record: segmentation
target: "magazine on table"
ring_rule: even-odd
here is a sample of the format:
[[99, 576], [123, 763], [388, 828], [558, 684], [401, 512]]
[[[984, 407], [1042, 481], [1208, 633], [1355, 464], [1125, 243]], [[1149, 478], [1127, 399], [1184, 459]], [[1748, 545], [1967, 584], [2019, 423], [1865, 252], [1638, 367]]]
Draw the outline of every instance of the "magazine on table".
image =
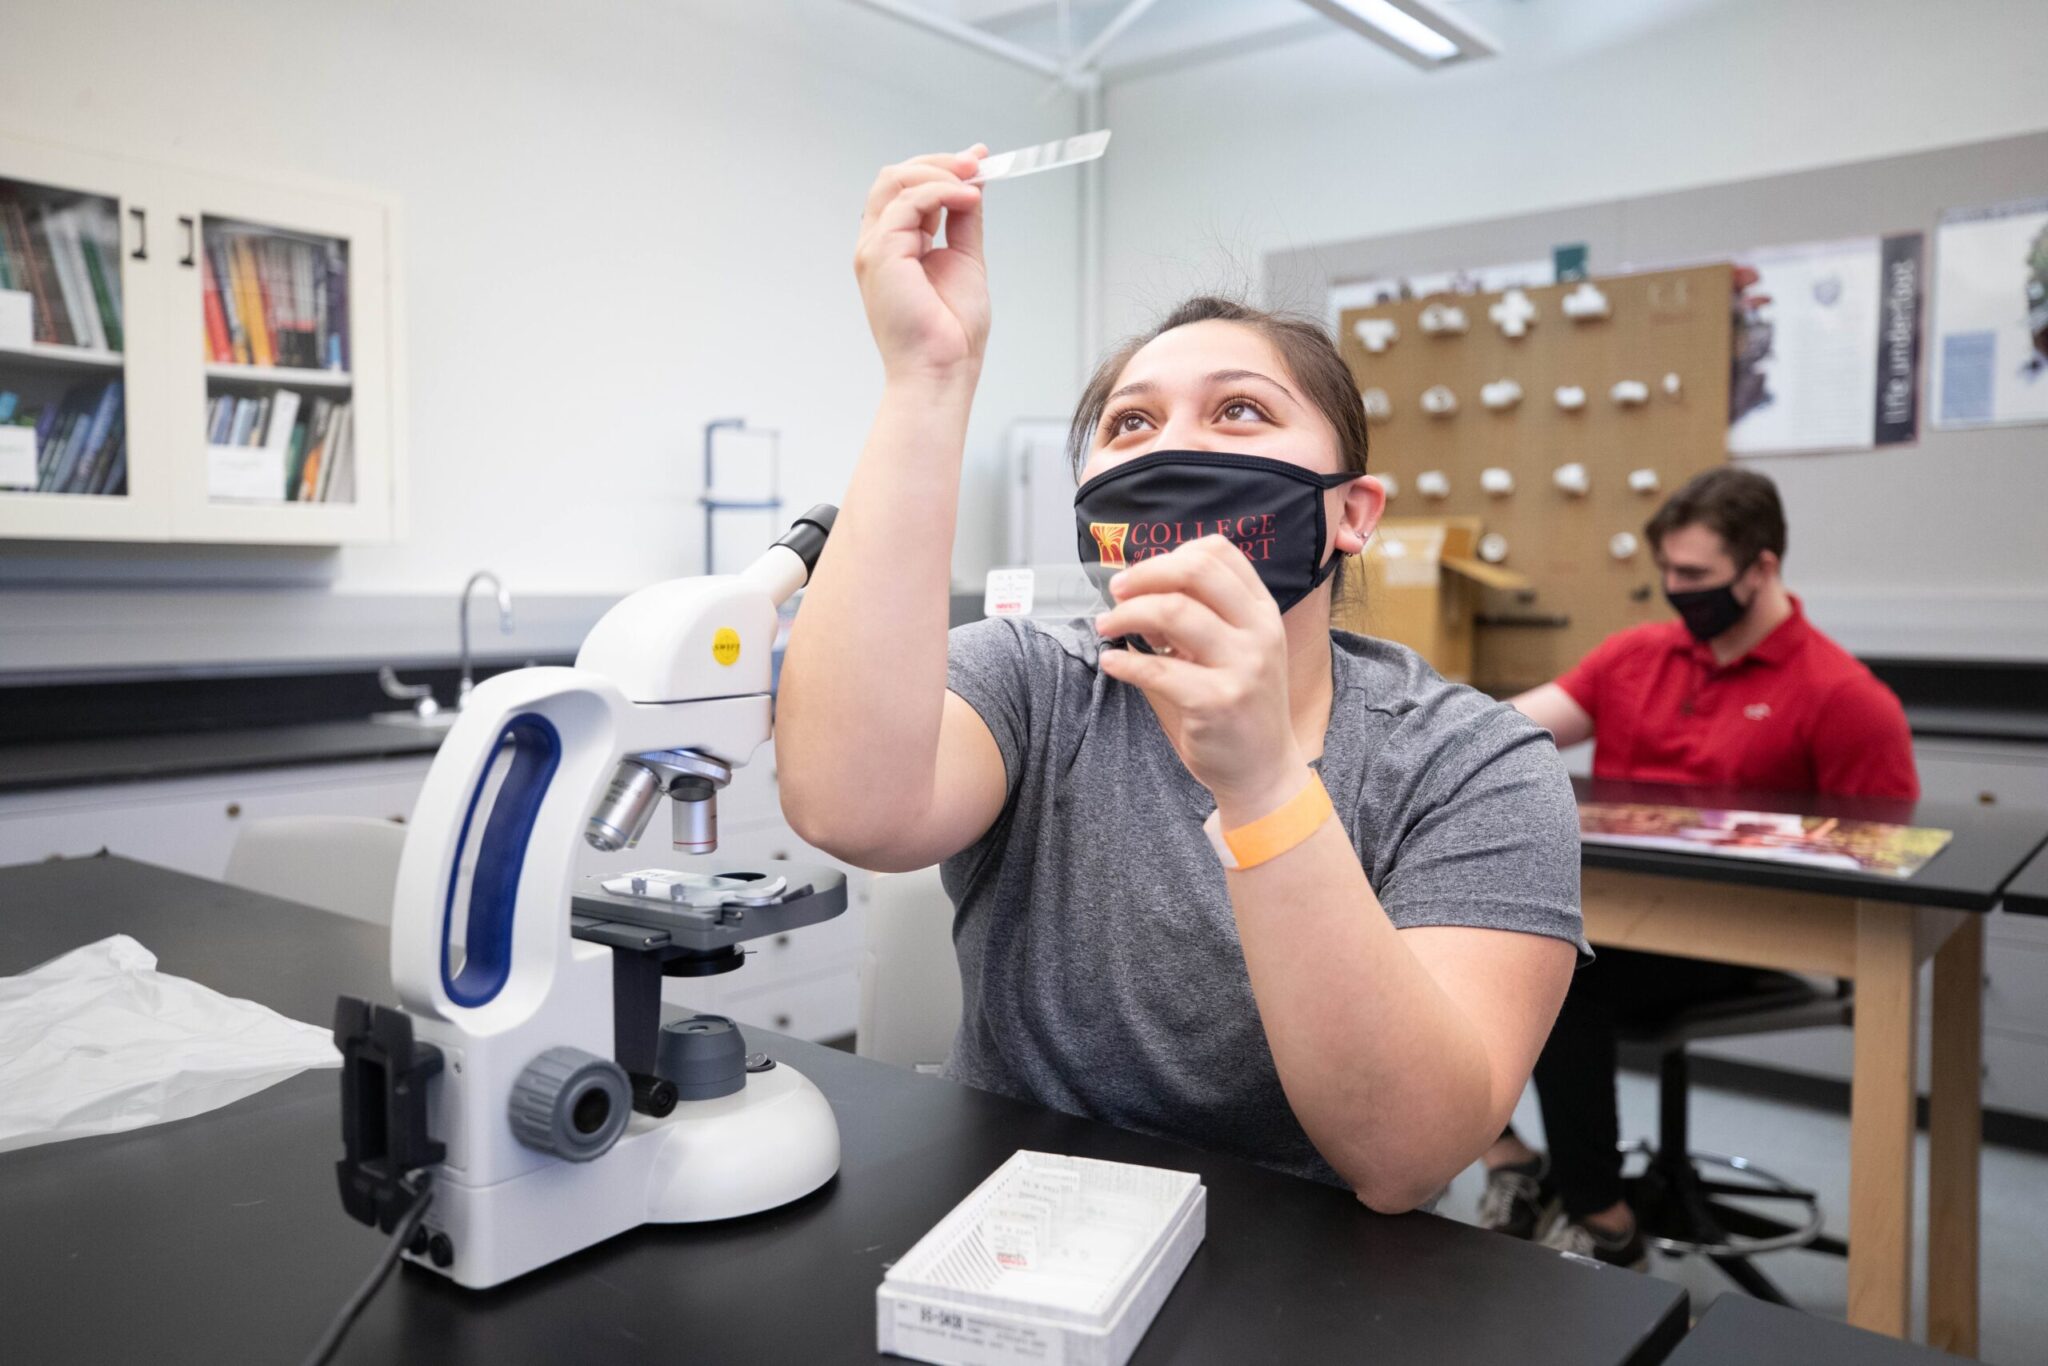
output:
[[1871, 874], [1903, 879], [1912, 877], [1953, 840], [1951, 831], [1837, 817], [1630, 803], [1586, 803], [1578, 807], [1583, 843], [1643, 847]]

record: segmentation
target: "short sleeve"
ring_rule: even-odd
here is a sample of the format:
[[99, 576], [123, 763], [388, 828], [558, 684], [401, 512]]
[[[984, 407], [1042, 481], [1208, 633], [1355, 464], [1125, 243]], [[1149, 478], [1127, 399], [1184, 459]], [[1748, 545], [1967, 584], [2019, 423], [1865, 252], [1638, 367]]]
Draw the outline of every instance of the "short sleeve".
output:
[[1006, 793], [1015, 793], [1027, 755], [1031, 710], [1028, 645], [1020, 625], [1010, 619], [990, 618], [953, 628], [948, 635], [948, 690], [966, 702], [983, 719], [1001, 754], [1006, 776]]
[[1614, 667], [1629, 649], [1629, 631], [1621, 631], [1610, 635], [1555, 681], [1597, 723], [1604, 688]]
[[1548, 734], [1505, 706], [1489, 703], [1487, 714], [1459, 727], [1449, 714], [1424, 722], [1429, 731], [1452, 739], [1432, 760], [1429, 779], [1411, 797], [1396, 847], [1375, 891], [1395, 927], [1462, 926], [1538, 934], [1572, 943], [1582, 962], [1590, 960], [1580, 908], [1579, 824], [1571, 782]]
[[1857, 675], [1837, 688], [1822, 707], [1811, 742], [1816, 788], [1823, 794], [1844, 796], [1916, 799], [1920, 791], [1909, 723], [1895, 694], [1879, 680], [1859, 668]]

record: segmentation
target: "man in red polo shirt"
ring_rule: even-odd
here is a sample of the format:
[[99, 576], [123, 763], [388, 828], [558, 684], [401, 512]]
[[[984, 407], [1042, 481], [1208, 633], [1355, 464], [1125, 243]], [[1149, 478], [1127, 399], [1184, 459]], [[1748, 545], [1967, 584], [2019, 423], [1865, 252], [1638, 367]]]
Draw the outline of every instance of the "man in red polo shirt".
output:
[[[1680, 621], [1639, 626], [1611, 636], [1560, 679], [1512, 699], [1512, 704], [1553, 733], [1560, 749], [1593, 738], [1597, 778], [1911, 799], [1919, 795], [1910, 734], [1899, 700], [1857, 660], [1811, 625], [1780, 577], [1786, 541], [1782, 506], [1771, 480], [1743, 469], [1722, 468], [1702, 474], [1672, 496], [1650, 521], [1645, 533]], [[1489, 1227], [1618, 1265], [1646, 1267], [1647, 1251], [1623, 1196], [1615, 1087], [1616, 1022], [1749, 991], [1774, 974], [1734, 965], [1609, 949], [1579, 973], [1534, 1073], [1551, 1151], [1546, 1159], [1508, 1130], [1486, 1156], [1488, 1179], [1480, 1220]], [[1563, 1217], [1545, 1231], [1558, 1205]]]

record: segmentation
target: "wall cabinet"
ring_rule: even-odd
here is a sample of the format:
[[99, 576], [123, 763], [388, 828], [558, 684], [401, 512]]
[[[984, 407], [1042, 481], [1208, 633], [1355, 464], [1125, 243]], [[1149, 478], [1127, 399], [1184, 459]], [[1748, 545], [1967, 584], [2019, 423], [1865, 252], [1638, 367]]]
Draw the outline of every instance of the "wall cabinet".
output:
[[393, 540], [404, 531], [404, 474], [393, 203], [366, 195], [301, 189], [94, 154], [0, 134], [0, 538], [327, 545]]

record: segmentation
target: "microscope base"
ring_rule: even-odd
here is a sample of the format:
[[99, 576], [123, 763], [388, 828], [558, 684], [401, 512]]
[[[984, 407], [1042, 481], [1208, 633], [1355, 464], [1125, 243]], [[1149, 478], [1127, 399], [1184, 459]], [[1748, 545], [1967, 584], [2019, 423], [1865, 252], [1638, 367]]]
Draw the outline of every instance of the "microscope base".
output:
[[749, 1074], [741, 1091], [719, 1099], [681, 1103], [662, 1120], [636, 1114], [612, 1150], [588, 1163], [553, 1161], [515, 1178], [484, 1187], [464, 1186], [447, 1167], [437, 1168], [433, 1202], [424, 1221], [430, 1248], [438, 1236], [453, 1259], [438, 1267], [430, 1253], [406, 1258], [472, 1289], [499, 1285], [645, 1223], [681, 1223], [723, 1220], [776, 1208], [817, 1190], [836, 1174], [840, 1157], [837, 1126], [830, 1106], [812, 1082], [783, 1063], [765, 1072]]
[[669, 1119], [654, 1122], [670, 1131], [659, 1143], [647, 1184], [647, 1221], [679, 1223], [730, 1219], [783, 1206], [821, 1187], [837, 1173], [840, 1155], [837, 1125], [831, 1107], [813, 1083], [784, 1063], [765, 1072], [748, 1074], [743, 1091], [713, 1100], [680, 1103]]

